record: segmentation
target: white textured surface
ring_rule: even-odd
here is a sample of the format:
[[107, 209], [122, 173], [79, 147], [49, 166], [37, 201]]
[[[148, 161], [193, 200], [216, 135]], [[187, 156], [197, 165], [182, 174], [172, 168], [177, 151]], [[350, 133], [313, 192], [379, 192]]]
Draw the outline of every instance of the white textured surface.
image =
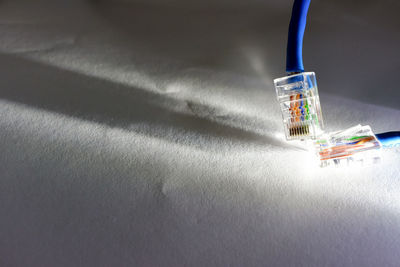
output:
[[[192, 1], [101, 1], [18, 1], [0, 2], [0, 266], [352, 266], [398, 266], [400, 245], [400, 156], [399, 152], [385, 153], [386, 161], [381, 165], [359, 169], [319, 169], [301, 146], [283, 141], [282, 127], [272, 79], [283, 75], [286, 32], [290, 1], [210, 1], [203, 3]], [[363, 5], [351, 5], [346, 1], [312, 3], [305, 43], [305, 65], [317, 74], [322, 105], [328, 130], [342, 129], [359, 123], [370, 124], [376, 132], [400, 129], [400, 109], [397, 76], [400, 69], [398, 48], [400, 43], [398, 1], [363, 1]]]

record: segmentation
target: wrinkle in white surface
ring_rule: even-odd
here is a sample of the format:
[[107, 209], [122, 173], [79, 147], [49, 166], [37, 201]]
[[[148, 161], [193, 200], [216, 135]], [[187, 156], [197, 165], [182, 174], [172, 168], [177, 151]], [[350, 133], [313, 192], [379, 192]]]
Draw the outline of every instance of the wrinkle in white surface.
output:
[[[392, 179], [371, 168], [355, 170], [321, 170], [306, 160], [297, 162], [293, 159], [304, 158], [305, 152], [288, 152], [271, 153], [271, 149], [264, 146], [257, 150], [234, 146], [222, 154], [200, 150], [135, 133], [32, 109], [3, 101], [1, 126], [4, 131], [2, 141], [9, 144], [9, 140], [21, 140], [14, 148], [23, 153], [11, 153], [4, 151], [7, 155], [27, 155], [21, 159], [10, 157], [5, 158], [9, 170], [15, 170], [6, 176], [14, 177], [30, 167], [31, 175], [23, 178], [24, 183], [11, 199], [24, 192], [23, 188], [34, 183], [42, 184], [42, 194], [21, 197], [15, 205], [22, 205], [26, 197], [46, 201], [44, 197], [53, 195], [49, 190], [56, 192], [60, 190], [77, 194], [77, 188], [85, 195], [77, 195], [80, 208], [86, 215], [77, 210], [71, 209], [71, 196], [64, 196], [68, 208], [55, 216], [69, 217], [72, 213], [79, 216], [63, 222], [81, 227], [91, 222], [91, 217], [100, 215], [93, 204], [101, 204], [110, 218], [99, 217], [101, 224], [119, 225], [123, 231], [129, 225], [137, 227], [124, 234], [136, 242], [147, 242], [149, 237], [160, 244], [173, 242], [175, 249], [198, 249], [200, 255], [192, 254], [186, 261], [199, 264], [205, 260], [202, 250], [216, 258], [220, 264], [229, 262], [224, 247], [242, 247], [245, 239], [260, 246], [251, 255], [255, 263], [267, 248], [293, 246], [298, 242], [305, 242], [304, 237], [317, 234], [333, 241], [331, 234], [340, 234], [345, 228], [355, 238], [367, 237], [379, 242], [382, 231], [396, 225], [399, 206], [396, 189], [390, 193], [390, 188], [396, 187]], [[45, 211], [53, 208], [31, 206], [24, 208], [20, 207], [20, 216], [27, 217], [32, 207], [42, 219], [34, 219], [45, 222], [51, 215]], [[308, 243], [309, 255], [321, 255], [327, 257], [325, 253], [330, 247], [330, 243], [322, 244], [315, 238], [316, 244]], [[143, 254], [154, 253], [154, 247], [148, 252], [138, 252], [136, 246], [127, 246], [114, 239], [110, 239], [122, 250], [132, 250], [132, 255], [128, 259], [138, 260], [135, 253]], [[292, 253], [293, 258], [280, 258], [279, 253], [268, 254], [269, 259], [282, 263], [298, 262], [297, 247]], [[378, 243], [374, 249], [380, 253], [389, 252], [396, 247]], [[54, 239], [70, 230], [55, 230], [56, 236], [40, 235], [54, 244]], [[284, 169], [271, 168], [271, 164], [279, 164], [286, 160], [295, 164]], [[383, 223], [379, 231], [369, 224], [372, 218]], [[371, 209], [387, 213], [380, 219], [371, 216]], [[211, 229], [215, 234], [214, 238], [231, 241], [225, 245], [213, 241]], [[137, 238], [135, 234], [141, 228], [147, 235], [146, 239]], [[163, 253], [170, 253], [166, 247], [162, 246], [159, 260], [165, 260]], [[358, 233], [350, 230], [352, 226], [373, 232], [366, 234], [362, 230]], [[355, 245], [350, 243], [338, 250], [343, 253]], [[94, 246], [91, 240], [81, 241], [81, 246]], [[23, 177], [12, 182], [8, 178], [1, 181], [9, 186]], [[3, 204], [8, 205], [9, 194], [3, 194]], [[69, 238], [63, 237], [65, 245], [60, 244], [61, 248], [70, 243]], [[365, 174], [375, 173], [375, 178], [368, 179]], [[126, 215], [131, 218], [130, 224], [125, 225]], [[48, 172], [47, 164], [51, 164], [54, 171]], [[100, 258], [110, 263], [115, 258]], [[322, 230], [326, 227], [330, 228], [330, 235]], [[90, 230], [85, 235], [90, 235], [99, 230]], [[168, 259], [169, 264], [176, 263], [176, 259]], [[63, 202], [53, 203], [59, 209]], [[257, 233], [266, 233], [253, 240]], [[178, 226], [179, 232], [169, 232]], [[125, 208], [120, 211], [119, 200]], [[330, 227], [342, 225], [338, 230]], [[149, 262], [146, 255], [142, 263]], [[346, 216], [355, 222], [347, 222]], [[158, 259], [153, 259], [153, 263], [157, 265]], [[67, 247], [70, 253], [76, 250]], [[231, 166], [227, 170], [220, 166]], [[47, 231], [34, 228], [33, 231]], [[198, 240], [193, 243], [191, 237]], [[61, 181], [56, 177], [64, 177]], [[381, 251], [385, 246], [386, 252]]]
[[[25, 21], [17, 24], [1, 24], [0, 87], [0, 261], [1, 266], [347, 266], [398, 266], [400, 204], [398, 175], [400, 158], [397, 151], [386, 152], [384, 164], [355, 169], [320, 169], [310, 154], [297, 144], [284, 142], [281, 119], [271, 79], [282, 75], [287, 11], [282, 2], [258, 5], [256, 0], [246, 9], [193, 5], [174, 1], [165, 7], [127, 2], [122, 7], [115, 1], [75, 1], [61, 4], [37, 5], [21, 1], [9, 2], [0, 12], [0, 22]], [[317, 73], [322, 106], [329, 131], [342, 129], [358, 123], [370, 124], [376, 132], [394, 130], [400, 125], [399, 106], [368, 93], [371, 88], [361, 86], [376, 79], [364, 73], [369, 66], [355, 72], [351, 95], [332, 90], [338, 83], [331, 76], [332, 68], [320, 60], [321, 53], [333, 60], [347, 62], [348, 50], [340, 57], [331, 47], [315, 49], [318, 40], [323, 44], [330, 40], [320, 28], [331, 27], [329, 16], [320, 18], [332, 3], [315, 3], [307, 46], [314, 50], [314, 58], [306, 51], [308, 61]], [[369, 12], [367, 8], [362, 12], [345, 14], [335, 33], [349, 39], [345, 27], [359, 27]], [[380, 89], [383, 95], [397, 96], [389, 91], [394, 80], [388, 79]], [[394, 56], [376, 77], [387, 77], [386, 68], [398, 66]], [[385, 40], [394, 40], [394, 27], [388, 27]], [[334, 4], [344, 11], [350, 4], [340, 1]], [[377, 42], [389, 54], [391, 45]], [[365, 59], [353, 57], [352, 67]], [[350, 77], [339, 76], [340, 83], [345, 84]], [[381, 5], [372, 0], [367, 6], [378, 5], [381, 13]], [[361, 55], [372, 46], [360, 47]], [[338, 72], [346, 73], [346, 63]], [[379, 23], [391, 21], [389, 15]], [[361, 39], [369, 36], [363, 31]], [[201, 22], [209, 17], [209, 24]]]

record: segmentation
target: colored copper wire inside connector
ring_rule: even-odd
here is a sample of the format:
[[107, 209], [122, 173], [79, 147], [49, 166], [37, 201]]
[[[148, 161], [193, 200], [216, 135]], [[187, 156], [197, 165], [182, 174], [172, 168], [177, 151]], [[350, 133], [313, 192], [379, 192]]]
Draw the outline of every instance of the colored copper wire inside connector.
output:
[[321, 147], [328, 147], [323, 149], [319, 153], [321, 160], [325, 160], [338, 158], [345, 157], [352, 155], [357, 152], [359, 152], [370, 149], [374, 147], [379, 147], [379, 144], [377, 140], [374, 136], [355, 136], [350, 138], [345, 139], [343, 143], [338, 143], [333, 146], [328, 146], [327, 144], [321, 143], [320, 144]]
[[277, 97], [281, 108], [282, 116], [286, 137], [287, 140], [292, 140], [315, 139], [322, 134], [323, 126], [322, 114], [321, 112], [317, 86], [314, 72], [306, 72], [276, 79], [274, 81], [275, 88], [277, 93]]
[[309, 113], [310, 113], [307, 99], [305, 98], [304, 97], [302, 93], [298, 93], [290, 96], [290, 101], [291, 101], [289, 110], [291, 115], [290, 121], [293, 126], [289, 128], [289, 132], [290, 136], [299, 136], [308, 135], [309, 133], [309, 125], [304, 123], [305, 120], [306, 122], [309, 118]]

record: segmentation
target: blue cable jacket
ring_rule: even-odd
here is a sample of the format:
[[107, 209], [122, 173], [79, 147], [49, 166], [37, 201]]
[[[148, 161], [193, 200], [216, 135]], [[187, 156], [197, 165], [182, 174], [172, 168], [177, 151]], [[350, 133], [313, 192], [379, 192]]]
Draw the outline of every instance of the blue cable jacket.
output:
[[376, 134], [377, 139], [380, 141], [384, 148], [400, 147], [400, 132], [396, 131], [392, 132], [388, 132], [384, 133]]
[[311, 0], [295, 0], [292, 11], [292, 15], [289, 27], [288, 41], [287, 48], [287, 53], [286, 72], [290, 73], [293, 72], [303, 72], [304, 70], [302, 55], [302, 49], [303, 39], [306, 23], [307, 14], [310, 3]]

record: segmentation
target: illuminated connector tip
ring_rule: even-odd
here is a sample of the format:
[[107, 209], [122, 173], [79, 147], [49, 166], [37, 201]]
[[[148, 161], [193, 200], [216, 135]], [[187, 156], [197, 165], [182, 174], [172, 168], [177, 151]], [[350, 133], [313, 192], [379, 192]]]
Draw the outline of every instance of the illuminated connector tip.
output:
[[309, 125], [304, 125], [300, 126], [294, 127], [289, 128], [289, 135], [293, 137], [296, 136], [300, 136], [298, 137], [304, 136], [308, 136], [309, 134]]
[[381, 161], [381, 155], [380, 151], [381, 145], [369, 126], [364, 126], [358, 125], [346, 130], [323, 135], [319, 140], [315, 141], [315, 145], [320, 164], [321, 167], [332, 166], [363, 165], [368, 165], [377, 163]]
[[322, 132], [323, 126], [323, 122], [316, 80], [314, 72], [304, 72], [276, 79], [274, 81], [277, 97], [280, 104], [285, 133], [287, 140], [304, 139], [316, 139]]

